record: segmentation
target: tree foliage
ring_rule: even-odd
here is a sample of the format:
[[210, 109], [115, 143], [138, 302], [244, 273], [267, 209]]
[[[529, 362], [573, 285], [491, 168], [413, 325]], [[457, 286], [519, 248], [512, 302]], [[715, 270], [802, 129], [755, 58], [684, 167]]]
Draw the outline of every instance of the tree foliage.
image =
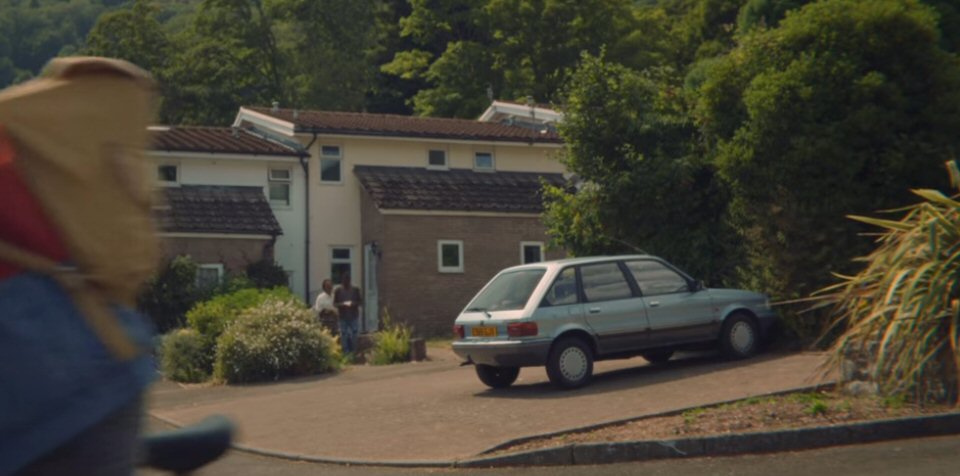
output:
[[932, 9], [911, 1], [830, 0], [811, 4], [786, 17], [777, 28], [746, 34], [733, 52], [711, 66], [700, 89], [698, 120], [717, 167], [732, 189], [732, 218], [744, 241], [748, 259], [743, 268], [744, 283], [783, 298], [801, 296], [821, 286], [831, 271], [842, 271], [844, 264], [864, 250], [865, 240], [856, 234], [862, 229], [842, 218], [848, 213], [864, 213], [902, 203], [909, 187], [939, 185], [937, 170], [942, 157], [952, 155], [959, 141], [955, 132], [960, 124], [960, 69], [955, 58], [940, 48], [936, 19]]
[[489, 104], [489, 96], [510, 100], [532, 97], [537, 102], [558, 101], [561, 87], [583, 51], [598, 54], [603, 47], [617, 45], [633, 25], [631, 2], [623, 0], [411, 0], [411, 14], [401, 20], [401, 35], [412, 40], [413, 48], [397, 52], [392, 61], [382, 66], [384, 72], [408, 79], [424, 81], [425, 86], [412, 99], [414, 111], [424, 115], [475, 117]]
[[668, 88], [647, 76], [601, 58], [585, 56], [571, 82], [565, 120], [559, 129], [569, 147], [562, 161], [582, 181], [578, 191], [548, 187], [545, 221], [557, 244], [569, 248], [576, 254], [592, 254], [642, 250], [665, 257], [697, 276], [719, 283], [729, 275], [731, 253], [726, 251], [732, 235], [725, 225], [726, 192], [712, 165], [704, 160], [696, 141], [697, 130], [688, 116], [682, 92], [675, 88]]

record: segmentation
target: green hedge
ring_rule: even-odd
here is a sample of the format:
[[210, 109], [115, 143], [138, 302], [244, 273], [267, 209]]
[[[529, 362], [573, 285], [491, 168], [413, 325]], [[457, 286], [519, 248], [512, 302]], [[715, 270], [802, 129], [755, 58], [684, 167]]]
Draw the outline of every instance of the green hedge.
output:
[[298, 298], [287, 288], [282, 287], [266, 290], [249, 288], [218, 296], [198, 304], [187, 313], [186, 318], [189, 326], [199, 332], [213, 351], [213, 346], [217, 339], [230, 323], [234, 320], [245, 310], [256, 307], [270, 299], [300, 303]]
[[340, 359], [339, 347], [333, 337], [317, 322], [312, 311], [297, 302], [272, 298], [243, 312], [222, 334], [217, 341], [214, 369], [214, 378], [229, 383], [237, 383], [275, 380], [285, 377], [305, 375], [327, 372], [335, 369]]
[[210, 370], [212, 363], [211, 356], [202, 336], [194, 329], [178, 329], [167, 334], [162, 338], [159, 350], [160, 354], [161, 370], [166, 377], [179, 382], [199, 382], [207, 380], [210, 376]]

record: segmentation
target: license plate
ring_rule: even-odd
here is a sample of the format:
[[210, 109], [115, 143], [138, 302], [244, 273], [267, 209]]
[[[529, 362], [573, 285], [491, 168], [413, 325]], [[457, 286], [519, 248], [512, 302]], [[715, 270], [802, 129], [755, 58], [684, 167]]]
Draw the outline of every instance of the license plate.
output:
[[476, 326], [478, 327], [473, 327], [471, 332], [473, 337], [493, 337], [497, 336], [497, 328], [493, 326]]

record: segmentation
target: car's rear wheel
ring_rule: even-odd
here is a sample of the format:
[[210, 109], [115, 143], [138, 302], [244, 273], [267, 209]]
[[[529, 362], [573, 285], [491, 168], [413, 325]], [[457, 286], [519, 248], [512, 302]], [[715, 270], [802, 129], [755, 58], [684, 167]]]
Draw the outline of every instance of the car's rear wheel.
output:
[[518, 377], [520, 371], [519, 367], [501, 367], [482, 364], [476, 364], [475, 368], [478, 378], [486, 385], [492, 388], [504, 388], [508, 387], [514, 383]]
[[563, 389], [571, 389], [586, 385], [591, 380], [593, 369], [593, 357], [592, 352], [588, 344], [582, 340], [574, 337], [568, 337], [556, 342], [549, 355], [546, 367], [548, 377], [552, 384]]
[[759, 333], [758, 328], [754, 320], [749, 316], [743, 313], [737, 313], [727, 318], [724, 323], [721, 331], [720, 338], [721, 350], [726, 357], [734, 359], [740, 359], [749, 357], [755, 354], [759, 347]]
[[674, 352], [671, 348], [666, 350], [661, 350], [645, 352], [641, 354], [643, 358], [652, 364], [661, 364], [666, 362], [673, 356]]

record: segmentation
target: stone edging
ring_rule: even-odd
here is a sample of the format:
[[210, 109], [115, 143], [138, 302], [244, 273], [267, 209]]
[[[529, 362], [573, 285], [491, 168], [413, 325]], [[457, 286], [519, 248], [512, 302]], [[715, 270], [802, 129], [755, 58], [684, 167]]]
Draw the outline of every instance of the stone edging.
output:
[[745, 433], [667, 440], [572, 444], [560, 447], [458, 461], [456, 467], [536, 466], [615, 463], [684, 457], [724, 456], [753, 453], [766, 453], [801, 450], [843, 445], [868, 443], [898, 439], [960, 434], [960, 411], [938, 415], [900, 418], [827, 426], [765, 432]]

